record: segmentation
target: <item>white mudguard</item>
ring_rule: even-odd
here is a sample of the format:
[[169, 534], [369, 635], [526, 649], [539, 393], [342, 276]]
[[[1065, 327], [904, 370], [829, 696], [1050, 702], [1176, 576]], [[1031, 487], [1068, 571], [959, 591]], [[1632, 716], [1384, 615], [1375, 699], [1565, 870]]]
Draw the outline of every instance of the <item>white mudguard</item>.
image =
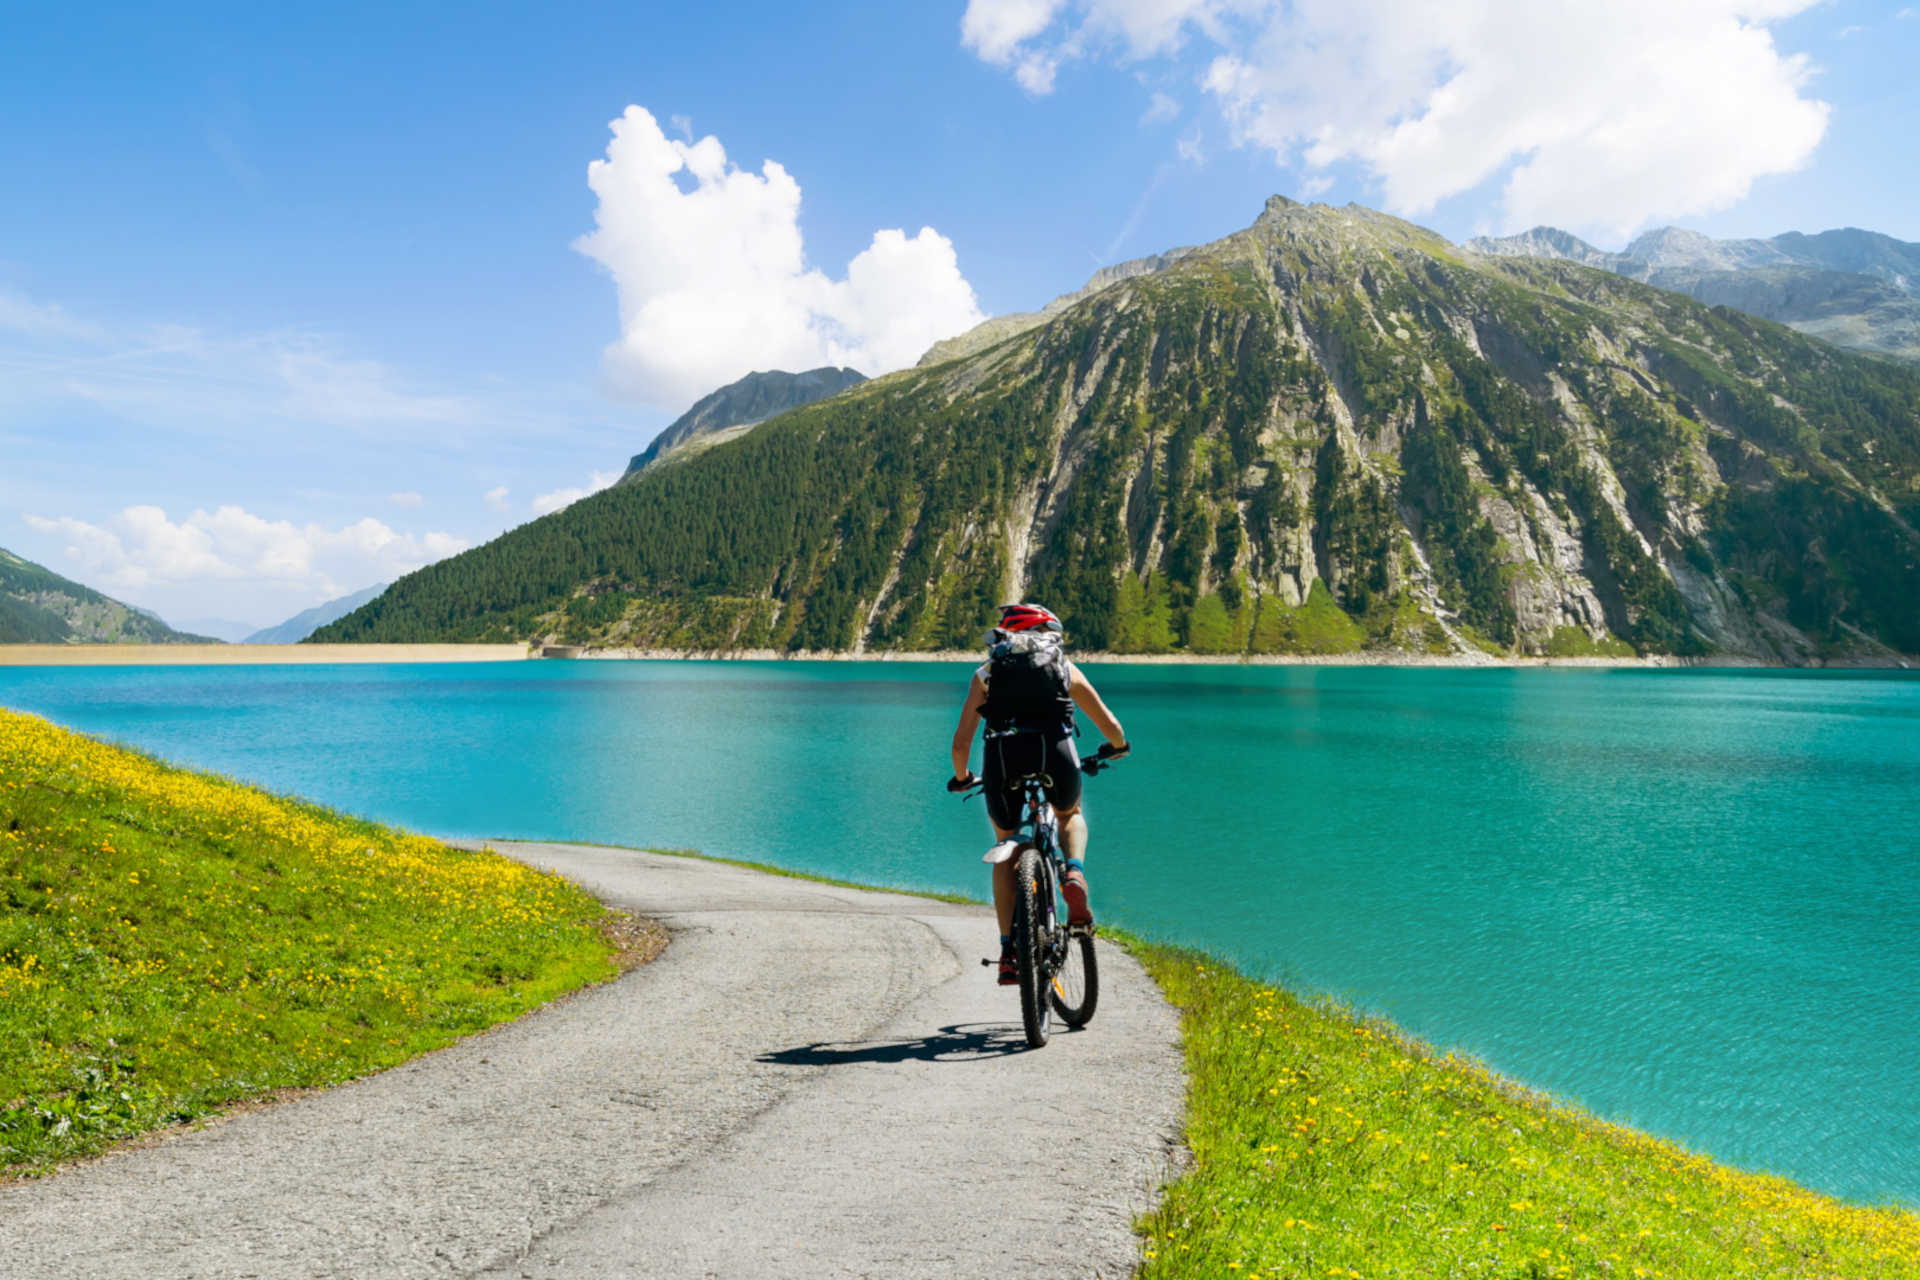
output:
[[1008, 839], [995, 844], [983, 856], [982, 861], [991, 864], [1000, 864], [1013, 858], [1023, 842], [1015, 839]]

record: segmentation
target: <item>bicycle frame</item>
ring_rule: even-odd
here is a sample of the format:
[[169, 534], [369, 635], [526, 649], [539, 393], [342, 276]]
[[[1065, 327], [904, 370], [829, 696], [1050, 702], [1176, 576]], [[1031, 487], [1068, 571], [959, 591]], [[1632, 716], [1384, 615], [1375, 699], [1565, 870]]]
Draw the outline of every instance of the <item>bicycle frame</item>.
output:
[[1023, 800], [1022, 808], [1023, 826], [1014, 832], [1016, 840], [1023, 830], [1030, 829], [1032, 833], [1031, 844], [1051, 860], [1058, 852], [1058, 822], [1050, 802], [1046, 797], [1045, 788], [1053, 784], [1051, 777], [1043, 774], [1026, 776], [1018, 780]]
[[[1056, 925], [1059, 887], [1065, 875], [1065, 858], [1059, 842], [1057, 817], [1044, 791], [1053, 781], [1048, 775], [1030, 775], [1019, 780], [1023, 799], [1023, 814], [1031, 831], [1030, 844], [1040, 853], [1044, 870], [1041, 897], [1045, 913], [1041, 924], [1050, 935]], [[1015, 839], [1022, 834], [1017, 829]]]
[[[1048, 774], [1032, 774], [1014, 780], [1022, 795], [1021, 825], [991, 849], [984, 860], [995, 863], [1011, 860], [1022, 846], [1031, 846], [1041, 854], [1046, 882], [1042, 896], [1046, 911], [1045, 926], [1052, 931], [1058, 918], [1058, 890], [1066, 875], [1066, 857], [1059, 840], [1058, 820], [1045, 792], [1054, 782]], [[1075, 925], [1068, 928], [1068, 936], [1090, 935], [1095, 929], [1093, 925]], [[1082, 770], [1091, 776], [1105, 766], [1086, 767], [1083, 761]]]

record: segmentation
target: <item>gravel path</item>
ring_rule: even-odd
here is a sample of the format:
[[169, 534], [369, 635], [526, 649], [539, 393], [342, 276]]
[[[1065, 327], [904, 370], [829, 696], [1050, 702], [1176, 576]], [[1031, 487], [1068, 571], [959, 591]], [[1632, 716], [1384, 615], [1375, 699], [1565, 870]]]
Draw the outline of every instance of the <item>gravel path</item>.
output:
[[1138, 1260], [1130, 1225], [1169, 1173], [1185, 1090], [1174, 1015], [1139, 968], [1116, 947], [1101, 946], [1102, 1003], [1091, 1027], [1026, 1052], [1015, 998], [977, 964], [995, 934], [986, 909], [827, 886], [696, 860], [566, 844], [496, 846], [581, 881], [607, 900], [664, 921], [673, 940], [661, 958], [626, 977], [384, 1074], [0, 1191], [0, 1275], [27, 1277], [683, 1277], [1124, 1277]]

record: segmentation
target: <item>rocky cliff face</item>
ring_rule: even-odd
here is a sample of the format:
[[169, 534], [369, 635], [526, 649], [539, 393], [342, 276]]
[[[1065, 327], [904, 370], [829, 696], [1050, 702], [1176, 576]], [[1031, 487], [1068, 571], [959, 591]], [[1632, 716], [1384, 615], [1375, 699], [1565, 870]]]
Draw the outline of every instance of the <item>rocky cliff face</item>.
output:
[[823, 367], [796, 374], [782, 371], [754, 372], [705, 396], [669, 426], [642, 453], [633, 457], [622, 480], [623, 484], [663, 456], [693, 440], [733, 429], [748, 427], [796, 407], [824, 399], [867, 380], [864, 374], [850, 368]]
[[1810, 236], [1792, 232], [1772, 238], [1718, 241], [1696, 232], [1670, 227], [1644, 233], [1619, 254], [1600, 250], [1563, 231], [1543, 226], [1511, 237], [1474, 239], [1467, 247], [1494, 256], [1560, 259], [1589, 265], [1685, 294], [1710, 305], [1730, 306], [1843, 346], [1920, 362], [1920, 246], [1858, 229], [1833, 230]]
[[1038, 598], [1061, 613], [1079, 645], [1121, 651], [1510, 653], [1711, 652], [1793, 663], [1920, 653], [1920, 375], [1813, 343], [1786, 329], [1566, 261], [1469, 253], [1422, 229], [1359, 207], [1302, 206], [1276, 197], [1250, 229], [1118, 282], [975, 354], [881, 378], [411, 576], [324, 636], [332, 639], [529, 638], [689, 648], [919, 649], [970, 645], [999, 601]]

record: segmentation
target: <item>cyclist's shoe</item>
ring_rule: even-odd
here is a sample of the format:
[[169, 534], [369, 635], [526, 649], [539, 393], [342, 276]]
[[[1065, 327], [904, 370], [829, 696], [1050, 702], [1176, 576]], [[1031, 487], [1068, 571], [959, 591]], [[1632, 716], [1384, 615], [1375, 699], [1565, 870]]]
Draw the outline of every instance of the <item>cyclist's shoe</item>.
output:
[[1011, 985], [1017, 985], [1019, 980], [1017, 967], [1015, 959], [1011, 953], [1003, 953], [998, 962], [998, 985], [1006, 986]]
[[1088, 904], [1088, 887], [1084, 872], [1070, 868], [1066, 873], [1061, 886], [1061, 893], [1068, 906], [1068, 922], [1070, 926], [1091, 926], [1095, 921]]

